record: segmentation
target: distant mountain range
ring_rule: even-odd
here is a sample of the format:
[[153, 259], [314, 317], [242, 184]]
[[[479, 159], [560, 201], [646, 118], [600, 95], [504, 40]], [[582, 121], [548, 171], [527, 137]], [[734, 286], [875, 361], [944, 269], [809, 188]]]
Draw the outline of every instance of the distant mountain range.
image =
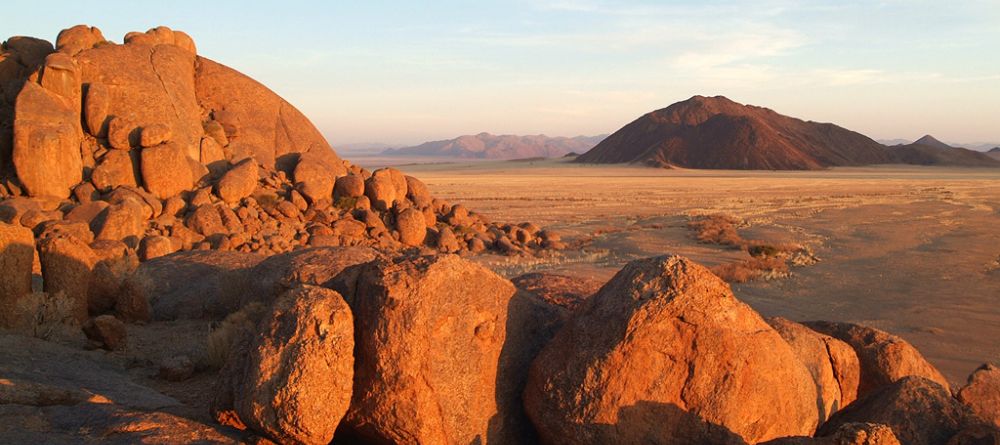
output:
[[415, 146], [384, 150], [381, 154], [401, 156], [427, 156], [475, 159], [492, 159], [503, 160], [529, 158], [556, 158], [572, 153], [581, 153], [591, 149], [606, 136], [551, 137], [543, 135], [494, 135], [486, 132], [473, 135], [465, 135], [452, 139], [428, 142]]
[[1000, 162], [982, 153], [960, 148], [953, 148], [928, 135], [911, 144], [888, 147], [861, 134], [832, 124], [807, 121], [779, 114], [767, 108], [740, 104], [721, 96], [709, 97], [696, 96], [644, 115], [607, 137], [591, 150], [576, 158], [577, 163], [638, 163], [652, 166], [715, 169], [807, 170], [829, 167], [900, 163], [925, 165], [981, 166], [1000, 167]]
[[953, 147], [940, 141], [928, 134], [910, 144], [903, 144], [887, 147], [897, 163], [920, 165], [941, 165], [974, 167], [987, 166], [1000, 167], [1000, 163], [994, 157], [982, 152], [959, 147]]

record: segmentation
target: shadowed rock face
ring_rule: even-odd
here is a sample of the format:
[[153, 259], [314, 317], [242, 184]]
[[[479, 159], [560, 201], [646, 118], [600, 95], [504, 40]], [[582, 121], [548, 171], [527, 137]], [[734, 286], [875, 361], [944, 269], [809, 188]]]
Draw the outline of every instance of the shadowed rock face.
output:
[[996, 426], [1000, 428], [1000, 368], [992, 364], [985, 364], [969, 376], [968, 383], [957, 394], [957, 398], [964, 404], [970, 407], [973, 412], [985, 420], [991, 422]]
[[833, 413], [851, 403], [856, 399], [860, 377], [860, 365], [856, 354], [852, 348], [844, 342], [812, 330], [805, 326], [779, 317], [766, 319], [768, 323], [788, 342], [797, 356], [811, 373], [818, 389], [819, 423], [826, 421]]
[[784, 436], [811, 434], [817, 423], [817, 396], [814, 381], [788, 344], [749, 307], [735, 299], [727, 286], [703, 267], [681, 257], [667, 256], [631, 262], [587, 301], [539, 355], [532, 366], [524, 398], [527, 412], [545, 443], [574, 443], [578, 444], [667, 442], [674, 443], [752, 443]]
[[946, 444], [961, 431], [979, 423], [970, 410], [952, 397], [946, 388], [926, 378], [912, 376], [903, 378], [870, 393], [836, 414], [816, 432], [819, 437], [834, 434], [841, 425], [851, 422], [867, 422], [888, 425], [893, 431], [901, 443], [919, 445]]
[[949, 390], [949, 384], [942, 374], [921, 355], [919, 351], [902, 338], [874, 328], [847, 323], [817, 321], [802, 323], [809, 328], [845, 342], [855, 350], [859, 360], [861, 373], [858, 388], [858, 396], [864, 395], [907, 376], [917, 376], [927, 378]]

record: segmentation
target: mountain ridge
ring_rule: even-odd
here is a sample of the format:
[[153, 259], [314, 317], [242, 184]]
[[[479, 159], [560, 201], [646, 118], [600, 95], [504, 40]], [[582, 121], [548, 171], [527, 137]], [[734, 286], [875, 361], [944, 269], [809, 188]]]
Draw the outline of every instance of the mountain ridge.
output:
[[962, 148], [954, 148], [927, 134], [912, 144], [888, 147], [860, 133], [829, 123], [814, 122], [780, 114], [768, 108], [735, 102], [723, 96], [697, 96], [645, 114], [613, 133], [592, 149], [576, 158], [575, 163], [633, 163], [661, 167], [674, 167], [706, 169], [773, 170], [816, 170], [830, 167], [901, 163], [927, 165], [978, 166], [1000, 167], [991, 156]]
[[550, 158], [561, 157], [572, 152], [582, 152], [590, 149], [605, 136], [552, 137], [544, 135], [496, 135], [484, 132], [473, 135], [464, 135], [454, 138], [427, 142], [413, 146], [384, 150], [382, 155], [417, 156], [439, 156], [476, 159], [515, 159], [541, 157]]

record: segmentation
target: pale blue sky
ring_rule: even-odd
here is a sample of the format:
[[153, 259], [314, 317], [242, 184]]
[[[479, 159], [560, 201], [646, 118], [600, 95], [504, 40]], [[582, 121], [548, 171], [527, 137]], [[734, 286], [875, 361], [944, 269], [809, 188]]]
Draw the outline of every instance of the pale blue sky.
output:
[[306, 113], [335, 145], [361, 142], [412, 143], [484, 131], [498, 133], [566, 135], [610, 133], [644, 113], [696, 95], [721, 95], [806, 119], [833, 122], [876, 138], [916, 138], [927, 132], [955, 142], [1000, 141], [1000, 0], [972, 1], [621, 1], [579, 0], [518, 1], [354, 2], [245, 2], [213, 1], [16, 2], [5, 6], [0, 18], [0, 35], [32, 35], [53, 40], [60, 29], [83, 22], [101, 28], [107, 38], [120, 42], [124, 33], [163, 24], [192, 34], [202, 54], [240, 70], [268, 85]]

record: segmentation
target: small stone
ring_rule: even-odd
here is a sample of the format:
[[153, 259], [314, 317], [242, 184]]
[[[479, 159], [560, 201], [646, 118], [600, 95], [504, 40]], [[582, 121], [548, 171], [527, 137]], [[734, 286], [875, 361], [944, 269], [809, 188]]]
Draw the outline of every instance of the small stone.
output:
[[145, 126], [141, 129], [140, 144], [143, 147], [153, 147], [169, 141], [172, 135], [170, 127], [161, 123]]
[[162, 379], [174, 382], [180, 382], [189, 379], [194, 375], [195, 369], [193, 361], [187, 355], [177, 355], [164, 360], [160, 365], [158, 376]]
[[89, 319], [83, 326], [83, 330], [88, 339], [92, 340], [99, 344], [101, 348], [108, 350], [119, 350], [124, 348], [127, 343], [127, 331], [124, 323], [112, 315], [102, 315]]

